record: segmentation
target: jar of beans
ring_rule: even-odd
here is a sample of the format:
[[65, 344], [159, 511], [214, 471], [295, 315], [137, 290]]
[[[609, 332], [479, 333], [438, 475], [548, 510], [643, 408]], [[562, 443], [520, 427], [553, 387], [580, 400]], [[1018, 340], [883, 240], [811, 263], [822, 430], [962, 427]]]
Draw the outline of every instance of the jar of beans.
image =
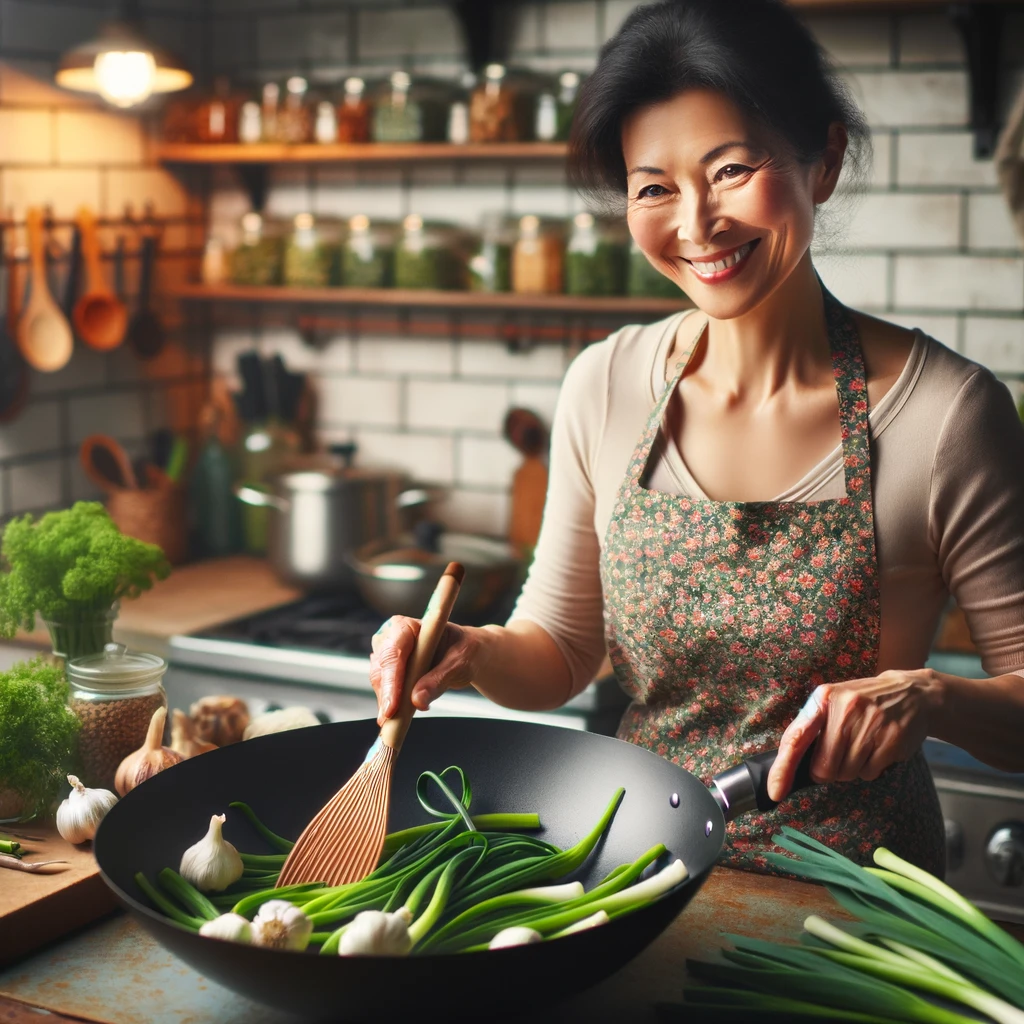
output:
[[79, 747], [83, 782], [89, 787], [113, 790], [116, 771], [122, 760], [142, 745], [154, 710], [168, 706], [162, 680], [168, 667], [163, 658], [147, 653], [129, 653], [124, 645], [110, 642], [101, 653], [71, 660], [67, 670], [70, 688], [69, 705], [80, 720]]

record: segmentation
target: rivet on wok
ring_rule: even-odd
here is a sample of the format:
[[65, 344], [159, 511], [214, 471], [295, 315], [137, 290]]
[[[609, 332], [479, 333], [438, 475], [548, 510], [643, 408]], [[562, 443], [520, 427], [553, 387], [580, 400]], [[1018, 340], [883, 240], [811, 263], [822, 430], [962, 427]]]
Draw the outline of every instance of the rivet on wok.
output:
[[670, 803], [673, 808], [678, 808], [680, 804], [680, 799], [678, 793], [673, 793], [670, 798]]
[[705, 835], [710, 836], [713, 829], [713, 822], [710, 820], [708, 820], [705, 825]]

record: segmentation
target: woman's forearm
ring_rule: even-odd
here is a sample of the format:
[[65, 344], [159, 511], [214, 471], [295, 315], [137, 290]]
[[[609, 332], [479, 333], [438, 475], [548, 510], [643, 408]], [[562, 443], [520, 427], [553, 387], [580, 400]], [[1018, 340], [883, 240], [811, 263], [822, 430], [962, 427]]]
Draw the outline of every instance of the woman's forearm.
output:
[[473, 686], [492, 701], [506, 707], [527, 711], [550, 710], [561, 706], [570, 698], [572, 691], [572, 676], [566, 660], [548, 632], [533, 622], [521, 620], [506, 626], [485, 626], [476, 631], [479, 645], [473, 663]]
[[940, 696], [930, 722], [930, 735], [964, 749], [983, 762], [1001, 770], [1013, 772], [1024, 772], [1024, 679], [1017, 673], [975, 680], [936, 672]]

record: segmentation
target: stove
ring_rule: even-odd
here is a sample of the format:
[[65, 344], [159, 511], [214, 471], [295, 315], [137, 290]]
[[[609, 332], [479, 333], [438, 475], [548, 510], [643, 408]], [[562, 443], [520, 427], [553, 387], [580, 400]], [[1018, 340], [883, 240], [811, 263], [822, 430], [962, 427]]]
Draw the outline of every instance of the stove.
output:
[[[311, 595], [289, 605], [240, 619], [192, 636], [175, 636], [170, 640], [169, 669], [165, 681], [170, 706], [185, 708], [203, 696], [229, 693], [246, 700], [253, 714], [285, 705], [306, 705], [324, 722], [376, 717], [376, 700], [369, 683], [370, 640], [385, 618], [362, 604], [356, 595], [338, 593], [327, 595]], [[613, 677], [601, 679], [563, 707], [551, 712], [521, 712], [499, 707], [470, 688], [445, 693], [433, 705], [429, 714], [500, 718], [543, 723], [612, 734], [628, 701]], [[512, 594], [503, 605], [492, 608], [484, 621], [455, 620], [468, 625], [507, 621], [516, 595]]]

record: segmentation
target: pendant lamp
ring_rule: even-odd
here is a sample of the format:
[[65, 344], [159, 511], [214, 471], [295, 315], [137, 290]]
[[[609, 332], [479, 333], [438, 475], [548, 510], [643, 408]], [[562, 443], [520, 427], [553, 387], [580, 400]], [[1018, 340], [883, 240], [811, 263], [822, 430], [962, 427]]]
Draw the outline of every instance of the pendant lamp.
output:
[[137, 0], [129, 0], [122, 5], [122, 19], [102, 26], [97, 38], [74, 47], [63, 55], [55, 76], [56, 84], [71, 90], [97, 94], [114, 106], [128, 108], [143, 102], [153, 94], [179, 91], [190, 86], [194, 78], [179, 59], [147, 40], [132, 19], [137, 9]]

